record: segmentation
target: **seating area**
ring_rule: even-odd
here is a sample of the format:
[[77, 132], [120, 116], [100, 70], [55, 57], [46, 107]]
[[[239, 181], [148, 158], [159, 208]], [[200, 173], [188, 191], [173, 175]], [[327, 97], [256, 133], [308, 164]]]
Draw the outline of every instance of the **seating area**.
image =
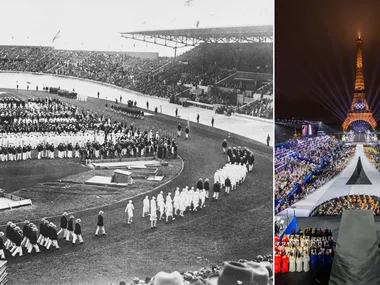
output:
[[367, 157], [376, 168], [379, 172], [380, 170], [380, 154], [379, 156], [380, 149], [380, 145], [375, 145], [377, 146], [365, 147], [364, 150]]
[[21, 71], [40, 72], [79, 77], [108, 83], [127, 88], [146, 94], [168, 98], [179, 93], [187, 88], [183, 84], [190, 84], [194, 86], [203, 85], [212, 85], [233, 73], [232, 69], [255, 72], [272, 72], [272, 44], [202, 44], [180, 56], [175, 60], [164, 58], [154, 60], [131, 57], [121, 52], [105, 52], [87, 51], [57, 50], [51, 47], [15, 46], [0, 46], [0, 70]]
[[273, 99], [266, 98], [262, 98], [262, 99], [255, 101], [252, 102], [242, 106], [237, 109], [237, 113], [242, 114], [269, 119], [273, 119]]
[[281, 144], [276, 145], [275, 154], [275, 197], [276, 213], [281, 212], [306, 196], [312, 193], [318, 189], [342, 170], [347, 164], [354, 153], [354, 149], [343, 145], [336, 139], [326, 135], [310, 138], [306, 138], [293, 139]]

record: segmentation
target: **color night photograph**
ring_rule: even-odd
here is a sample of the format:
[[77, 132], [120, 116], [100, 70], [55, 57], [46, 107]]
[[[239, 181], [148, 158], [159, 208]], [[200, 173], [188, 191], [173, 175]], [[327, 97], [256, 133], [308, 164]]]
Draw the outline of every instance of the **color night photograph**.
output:
[[320, 284], [380, 284], [379, 243], [380, 227], [379, 210], [380, 192], [379, 136], [380, 102], [380, 32], [379, 1], [275, 1], [275, 115], [274, 200], [275, 214], [274, 259], [275, 285]]

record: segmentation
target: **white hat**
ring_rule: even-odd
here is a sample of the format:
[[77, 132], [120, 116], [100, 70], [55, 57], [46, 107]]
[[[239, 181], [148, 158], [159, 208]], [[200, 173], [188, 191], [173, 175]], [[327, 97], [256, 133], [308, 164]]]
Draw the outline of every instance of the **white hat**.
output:
[[153, 285], [182, 285], [184, 284], [183, 279], [181, 275], [178, 271], [175, 271], [171, 273], [169, 273], [161, 271], [162, 272], [157, 273], [154, 278], [154, 282]]

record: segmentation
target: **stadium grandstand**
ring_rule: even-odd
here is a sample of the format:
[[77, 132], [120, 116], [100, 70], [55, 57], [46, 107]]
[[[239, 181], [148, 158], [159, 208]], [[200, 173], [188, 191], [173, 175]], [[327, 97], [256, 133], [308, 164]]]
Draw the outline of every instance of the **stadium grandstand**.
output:
[[84, 51], [80, 50], [57, 50], [52, 47], [20, 46], [0, 46], [0, 70], [45, 73], [78, 77], [108, 83], [145, 94], [169, 99], [172, 103], [202, 107], [214, 109], [218, 113], [229, 114], [234, 113], [270, 119], [273, 117], [273, 32], [271, 26], [257, 27], [194, 29], [171, 31], [149, 31], [129, 33], [122, 33], [121, 37], [163, 45], [161, 41], [165, 42], [168, 48], [185, 46], [193, 48], [177, 57], [171, 58], [163, 58], [152, 55], [144, 57], [142, 53]]

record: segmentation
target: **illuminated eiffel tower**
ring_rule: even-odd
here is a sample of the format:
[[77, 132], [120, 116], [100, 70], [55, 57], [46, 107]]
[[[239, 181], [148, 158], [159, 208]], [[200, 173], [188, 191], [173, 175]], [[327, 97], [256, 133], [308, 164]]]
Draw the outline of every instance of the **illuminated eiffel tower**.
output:
[[350, 127], [356, 131], [361, 132], [366, 130], [370, 128], [375, 129], [377, 124], [373, 117], [372, 112], [369, 108], [368, 104], [366, 100], [366, 95], [364, 85], [363, 71], [362, 52], [362, 40], [359, 33], [356, 41], [357, 45], [356, 73], [355, 86], [355, 91], [353, 94], [353, 98], [351, 108], [348, 112], [347, 116], [342, 126], [345, 132]]

